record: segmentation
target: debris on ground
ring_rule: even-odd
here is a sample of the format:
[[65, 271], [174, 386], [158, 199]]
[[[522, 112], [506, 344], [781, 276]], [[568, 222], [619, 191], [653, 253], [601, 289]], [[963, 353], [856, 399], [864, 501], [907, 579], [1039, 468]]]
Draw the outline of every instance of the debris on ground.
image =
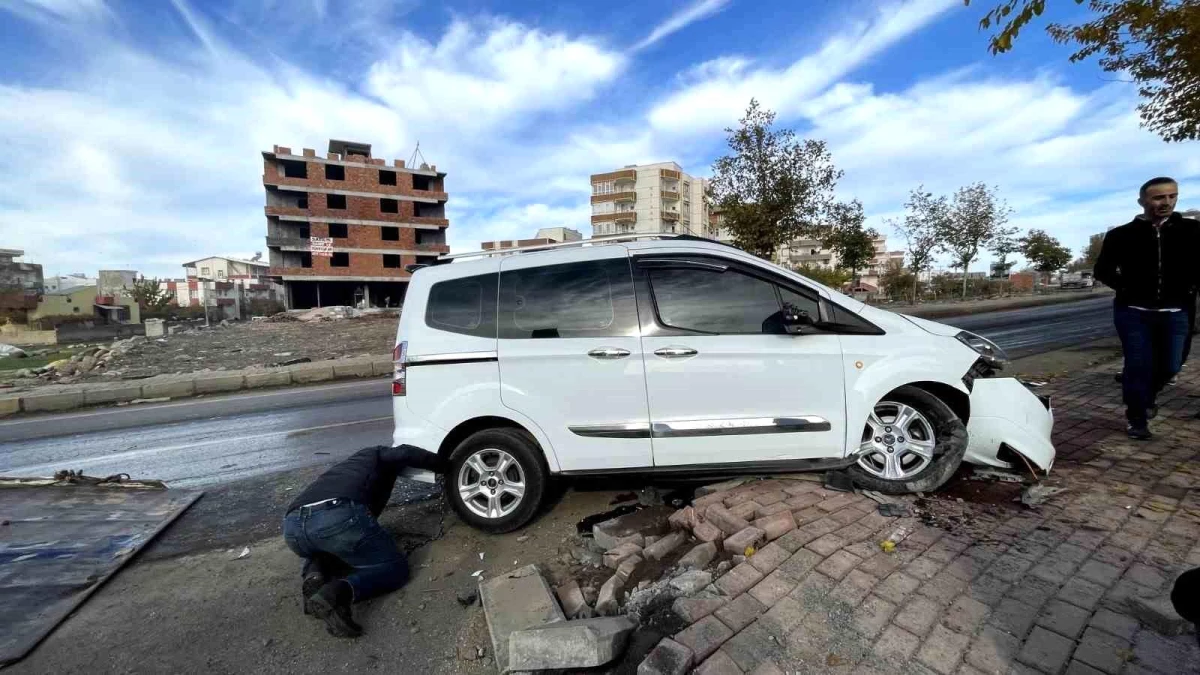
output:
[[514, 632], [566, 620], [549, 586], [536, 565], [528, 565], [480, 583], [480, 595], [486, 620], [492, 639], [497, 668], [501, 673], [509, 670], [509, 637]]
[[881, 515], [891, 517], [907, 517], [913, 515], [913, 510], [912, 506], [906, 503], [896, 502], [885, 502], [878, 505], [878, 511]]
[[362, 316], [363, 312], [355, 308], [348, 306], [330, 306], [326, 307], [316, 308], [296, 315], [297, 319], [302, 322], [325, 321], [333, 321], [357, 318]]
[[1010, 470], [1002, 469], [994, 467], [976, 466], [969, 478], [977, 480], [992, 480], [1004, 482], [1019, 483], [1023, 483], [1027, 480], [1024, 474]]
[[13, 345], [0, 343], [0, 358], [24, 358], [28, 355], [24, 350]]
[[582, 619], [552, 623], [512, 632], [509, 637], [508, 670], [521, 671], [572, 668], [586, 668], [604, 665], [620, 657], [635, 626], [632, 621], [623, 616]]
[[1037, 506], [1042, 504], [1054, 495], [1064, 492], [1067, 488], [1057, 487], [1041, 484], [1037, 484], [1028, 486], [1021, 494], [1018, 501], [1027, 506]]

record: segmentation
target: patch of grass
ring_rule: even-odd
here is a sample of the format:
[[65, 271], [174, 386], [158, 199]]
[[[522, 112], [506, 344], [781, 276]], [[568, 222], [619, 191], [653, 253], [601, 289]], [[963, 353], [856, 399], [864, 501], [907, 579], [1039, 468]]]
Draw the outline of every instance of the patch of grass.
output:
[[61, 350], [34, 358], [16, 358], [10, 357], [4, 358], [0, 358], [0, 371], [10, 371], [24, 369], [34, 369], [43, 367], [54, 361], [66, 358], [70, 358], [74, 352], [70, 350]]

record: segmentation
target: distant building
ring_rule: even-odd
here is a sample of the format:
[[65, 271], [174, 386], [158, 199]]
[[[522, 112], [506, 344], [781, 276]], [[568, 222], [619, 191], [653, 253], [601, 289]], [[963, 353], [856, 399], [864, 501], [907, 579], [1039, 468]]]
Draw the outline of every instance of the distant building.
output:
[[[127, 288], [110, 286], [103, 291], [96, 285], [87, 285], [46, 292], [41, 297], [35, 310], [27, 314], [30, 321], [52, 317], [72, 316], [77, 317], [90, 317], [100, 323], [136, 324], [141, 322], [140, 308]], [[121, 272], [115, 272], [109, 279], [110, 283], [115, 279], [120, 278]]]
[[181, 306], [205, 306], [219, 309], [217, 316], [231, 319], [242, 318], [249, 303], [256, 300], [284, 303], [285, 288], [271, 278], [269, 264], [256, 257], [249, 260], [228, 257], [214, 256], [184, 263], [185, 278], [181, 280], [165, 280], [165, 289], [173, 298], [175, 304]]
[[0, 310], [30, 310], [36, 308], [39, 297], [44, 290], [42, 265], [23, 262], [16, 259], [24, 256], [24, 251], [17, 249], [0, 249]]
[[726, 243], [732, 244], [733, 240], [732, 235], [724, 224], [724, 219], [722, 211], [718, 208], [712, 208], [709, 213], [709, 223], [706, 232], [701, 236]]
[[284, 302], [290, 309], [337, 305], [373, 306], [398, 305], [404, 297], [410, 274], [405, 268], [412, 263], [430, 263], [447, 252], [445, 172], [422, 162], [395, 160], [389, 166], [384, 159], [372, 157], [370, 144], [330, 139], [327, 157], [318, 157], [315, 150], [304, 148], [301, 155], [294, 155], [291, 148], [277, 145], [262, 153], [270, 276], [284, 287]]
[[140, 323], [140, 307], [133, 297], [131, 292], [138, 274], [135, 270], [99, 270], [94, 307], [94, 313], [110, 323]]
[[538, 230], [534, 238], [529, 239], [485, 241], [481, 243], [481, 250], [490, 250], [514, 248], [543, 245], [573, 241], [579, 241], [584, 238], [579, 231], [570, 228], [560, 227], [544, 228]]
[[72, 274], [55, 276], [46, 278], [44, 284], [46, 292], [54, 292], [84, 286], [94, 286], [98, 285], [98, 279], [94, 277], [89, 277], [85, 274], [81, 273], [74, 273]]
[[[797, 239], [779, 249], [776, 255], [776, 262], [791, 269], [795, 269], [806, 266], [827, 269], [836, 269], [840, 262], [836, 253], [823, 245], [821, 241], [813, 239]], [[873, 294], [879, 291], [880, 278], [889, 267], [896, 264], [904, 265], [905, 251], [887, 251], [887, 238], [881, 236], [873, 240], [874, 256], [865, 267], [858, 270], [859, 286], [853, 290], [859, 293]]]
[[708, 236], [709, 225], [708, 180], [687, 175], [675, 161], [643, 165], [630, 165], [618, 170], [591, 175], [592, 194], [591, 199], [593, 236], [633, 233], [672, 233]]

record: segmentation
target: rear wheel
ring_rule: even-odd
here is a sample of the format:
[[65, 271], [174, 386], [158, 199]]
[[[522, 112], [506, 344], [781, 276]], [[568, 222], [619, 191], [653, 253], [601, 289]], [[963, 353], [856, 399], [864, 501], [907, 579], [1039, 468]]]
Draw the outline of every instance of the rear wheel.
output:
[[876, 404], [864, 427], [856, 464], [848, 469], [858, 485], [884, 493], [895, 494], [932, 491], [944, 484], [961, 464], [967, 445], [967, 433], [962, 420], [941, 399], [923, 389], [907, 386], [893, 391]]
[[533, 518], [542, 499], [548, 475], [540, 450], [533, 438], [521, 429], [497, 428], [477, 432], [461, 442], [451, 455], [446, 492], [453, 507], [463, 520], [474, 527], [491, 533], [502, 533], [517, 529]]

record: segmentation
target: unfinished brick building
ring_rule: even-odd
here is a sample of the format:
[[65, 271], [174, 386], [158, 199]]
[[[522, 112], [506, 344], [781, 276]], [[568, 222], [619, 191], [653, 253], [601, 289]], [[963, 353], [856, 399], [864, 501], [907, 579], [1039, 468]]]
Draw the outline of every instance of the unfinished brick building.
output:
[[425, 164], [408, 168], [403, 160], [394, 160], [389, 167], [382, 158], [372, 158], [369, 144], [330, 139], [327, 157], [321, 159], [313, 149], [303, 149], [302, 155], [294, 155], [290, 148], [276, 145], [271, 151], [263, 151], [269, 274], [285, 287], [286, 306], [299, 309], [335, 305], [368, 306], [399, 306], [404, 296], [410, 275], [405, 268], [412, 263], [431, 263], [448, 250], [444, 233], [449, 224], [445, 216], [445, 173]]

